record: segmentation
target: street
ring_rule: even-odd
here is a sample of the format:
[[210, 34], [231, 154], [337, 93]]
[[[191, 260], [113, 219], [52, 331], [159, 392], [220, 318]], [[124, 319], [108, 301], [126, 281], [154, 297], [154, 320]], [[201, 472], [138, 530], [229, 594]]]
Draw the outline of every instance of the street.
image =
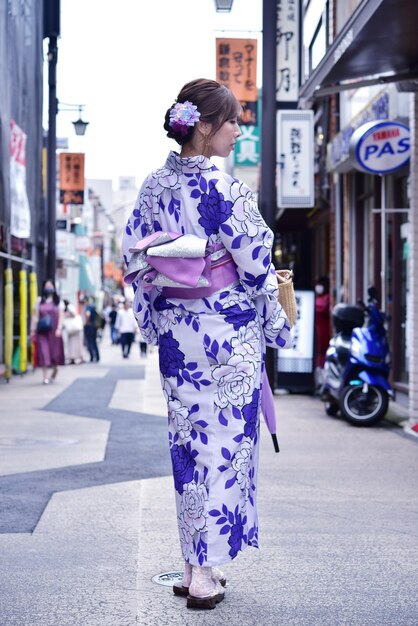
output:
[[275, 395], [280, 453], [275, 455], [268, 431], [262, 422], [259, 491], [260, 550], [248, 549], [224, 568], [227, 580], [226, 600], [213, 611], [195, 612], [186, 609], [184, 598], [174, 596], [170, 588], [151, 580], [160, 573], [182, 571], [167, 436], [165, 406], [159, 385], [157, 349], [141, 360], [138, 345], [134, 345], [129, 359], [122, 359], [120, 346], [112, 346], [106, 333], [100, 345], [101, 362], [62, 367], [54, 384], [43, 386], [39, 370], [0, 384], [0, 533], [0, 626], [162, 626], [166, 625], [233, 626], [418, 626], [418, 497], [418, 439], [389, 422], [363, 429], [352, 427], [341, 419], [327, 417], [319, 398], [306, 395]]

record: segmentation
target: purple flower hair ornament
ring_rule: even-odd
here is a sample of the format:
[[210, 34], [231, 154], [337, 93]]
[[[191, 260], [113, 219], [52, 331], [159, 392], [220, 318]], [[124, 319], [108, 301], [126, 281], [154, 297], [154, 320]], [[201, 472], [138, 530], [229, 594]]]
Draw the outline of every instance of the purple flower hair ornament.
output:
[[189, 100], [182, 103], [176, 103], [171, 109], [169, 115], [170, 120], [169, 124], [173, 131], [181, 133], [184, 137], [188, 133], [189, 127], [193, 127], [200, 117], [200, 113], [197, 110], [197, 106], [193, 105]]

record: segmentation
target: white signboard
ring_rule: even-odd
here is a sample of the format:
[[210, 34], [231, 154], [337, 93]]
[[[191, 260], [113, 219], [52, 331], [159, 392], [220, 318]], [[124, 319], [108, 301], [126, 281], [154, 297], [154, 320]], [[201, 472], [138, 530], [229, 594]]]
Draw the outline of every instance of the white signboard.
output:
[[354, 131], [350, 141], [350, 156], [355, 168], [366, 173], [379, 174], [386, 174], [402, 167], [410, 160], [410, 130], [406, 125], [395, 121], [372, 121], [361, 126]]
[[26, 186], [26, 142], [27, 136], [14, 120], [10, 120], [10, 180], [11, 202], [11, 234], [16, 237], [26, 239], [30, 237], [31, 219], [30, 210]]
[[56, 254], [57, 258], [64, 259], [73, 259], [75, 250], [74, 249], [74, 242], [75, 238], [74, 234], [66, 231], [60, 230], [56, 230]]
[[278, 164], [277, 187], [277, 203], [279, 208], [306, 208], [314, 206], [314, 122], [312, 110], [279, 110], [277, 114], [277, 156]]
[[314, 325], [315, 303], [315, 291], [309, 291], [295, 290], [295, 296], [297, 305], [298, 315], [297, 319], [291, 331], [292, 339], [292, 349], [278, 350], [278, 372], [304, 373], [309, 373], [313, 372], [314, 366]]
[[299, 76], [299, 71], [300, 63], [299, 56], [300, 52], [299, 36], [300, 30], [299, 23], [300, 19], [299, 14], [299, 0], [278, 0], [277, 5], [277, 69], [276, 92], [276, 100], [279, 102], [298, 102]]

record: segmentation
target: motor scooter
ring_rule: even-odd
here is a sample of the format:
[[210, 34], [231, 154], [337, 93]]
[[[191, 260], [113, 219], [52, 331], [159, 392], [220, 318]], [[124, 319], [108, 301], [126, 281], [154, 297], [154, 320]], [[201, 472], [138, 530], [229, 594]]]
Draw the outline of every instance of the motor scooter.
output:
[[390, 368], [390, 354], [385, 323], [386, 315], [378, 309], [376, 288], [372, 287], [368, 290], [368, 305], [360, 301], [357, 306], [340, 303], [333, 308], [332, 318], [336, 333], [331, 339], [326, 354], [320, 398], [324, 402], [326, 414], [334, 417], [339, 411], [348, 422], [357, 426], [371, 426], [381, 420], [388, 410], [389, 400], [394, 394], [388, 379]]

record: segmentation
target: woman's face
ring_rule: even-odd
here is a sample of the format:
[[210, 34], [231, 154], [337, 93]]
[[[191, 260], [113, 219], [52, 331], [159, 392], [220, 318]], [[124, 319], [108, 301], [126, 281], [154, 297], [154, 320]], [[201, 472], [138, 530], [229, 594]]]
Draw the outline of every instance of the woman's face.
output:
[[52, 294], [54, 291], [54, 286], [52, 282], [47, 280], [44, 286], [44, 290], [47, 290], [51, 292]]
[[230, 152], [234, 149], [237, 139], [242, 134], [238, 122], [238, 117], [234, 117], [226, 121], [211, 138], [208, 150], [209, 154], [208, 157], [216, 156], [225, 158], [229, 156]]

